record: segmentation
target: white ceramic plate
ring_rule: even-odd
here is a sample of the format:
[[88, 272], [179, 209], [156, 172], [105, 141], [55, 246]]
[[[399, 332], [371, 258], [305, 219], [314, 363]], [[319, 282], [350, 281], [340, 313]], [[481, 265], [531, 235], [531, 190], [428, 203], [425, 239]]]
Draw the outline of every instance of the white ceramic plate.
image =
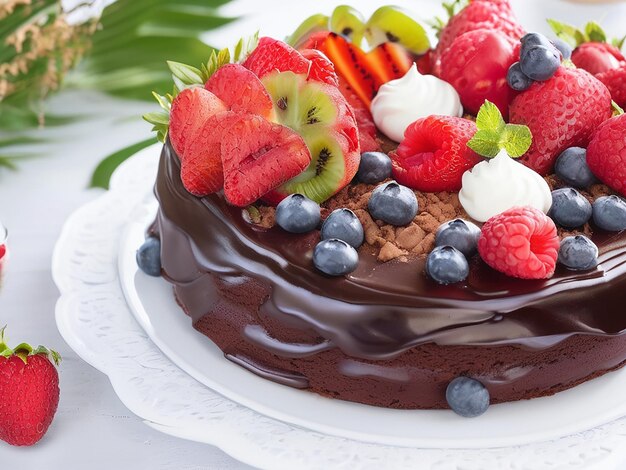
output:
[[149, 197], [136, 207], [121, 241], [119, 256], [120, 279], [129, 307], [152, 341], [180, 368], [200, 382], [230, 399], [269, 417], [319, 432], [362, 441], [392, 445], [437, 448], [473, 448], [517, 445], [557, 438], [595, 427], [626, 415], [626, 401], [623, 394], [626, 389], [626, 369], [622, 369], [553, 396], [492, 406], [483, 416], [472, 419], [461, 418], [449, 410], [398, 410], [375, 407], [322, 397], [312, 393], [277, 384], [257, 376], [225, 359], [220, 349], [207, 338], [192, 328], [191, 321], [176, 303], [171, 286], [164, 279], [151, 278], [138, 270], [135, 260], [136, 249], [143, 243], [146, 228], [154, 219], [158, 203]]
[[[123, 403], [150, 426], [170, 435], [214, 445], [243, 462], [265, 469], [307, 470], [328, 469], [359, 470], [455, 470], [622, 470], [626, 461], [626, 418], [562, 438], [525, 445], [492, 448], [496, 444], [483, 436], [485, 447], [478, 449], [450, 449], [388, 446], [380, 443], [369, 443], [314, 431], [266, 416], [225, 397], [191, 377], [169, 359], [151, 340], [131, 311], [122, 289], [118, 264], [121, 255], [120, 246], [122, 239], [132, 244], [131, 236], [140, 237], [145, 224], [152, 216], [154, 205], [151, 193], [160, 149], [156, 146], [145, 150], [122, 165], [114, 175], [110, 191], [76, 211], [67, 221], [55, 249], [52, 265], [53, 277], [61, 293], [56, 310], [57, 325], [63, 337], [79, 356], [109, 377], [113, 388]], [[193, 331], [181, 311], [175, 310], [170, 317], [186, 331], [183, 347], [192, 347], [199, 340], [204, 350], [211, 348], [209, 341]], [[150, 295], [168, 290], [162, 281], [130, 273], [134, 289], [143, 298], [144, 290]], [[585, 409], [597, 398], [585, 397], [568, 411], [577, 417], [583, 416]], [[474, 423], [474, 432], [479, 433], [486, 419], [505, 406], [492, 408], [483, 418], [467, 421]], [[291, 421], [282, 407], [277, 404], [282, 394], [268, 406]], [[302, 400], [318, 400], [321, 411], [326, 404], [304, 392], [297, 392]], [[449, 433], [460, 422], [448, 413]], [[427, 422], [425, 413], [414, 424], [418, 427]], [[257, 378], [241, 370], [236, 370], [252, 382]], [[231, 365], [223, 360], [216, 360], [217, 367]], [[548, 427], [551, 416], [542, 419], [541, 424]], [[215, 373], [209, 373], [213, 380], [219, 379]], [[508, 423], [515, 428], [516, 421]]]

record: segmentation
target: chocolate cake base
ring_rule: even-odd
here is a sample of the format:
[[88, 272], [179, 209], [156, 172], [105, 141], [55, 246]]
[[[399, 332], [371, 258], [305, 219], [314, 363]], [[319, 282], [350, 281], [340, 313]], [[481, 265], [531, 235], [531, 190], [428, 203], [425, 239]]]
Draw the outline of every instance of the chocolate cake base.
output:
[[454, 286], [438, 286], [424, 275], [424, 258], [417, 256], [381, 263], [367, 246], [361, 247], [359, 269], [344, 278], [329, 278], [312, 269], [311, 252], [320, 234], [290, 235], [276, 227], [269, 229], [252, 224], [244, 211], [228, 205], [220, 194], [198, 199], [185, 191], [180, 180], [179, 160], [169, 146], [164, 147], [155, 191], [161, 205], [154, 229], [161, 240], [163, 275], [172, 284], [178, 303], [191, 318], [193, 326], [218, 345], [228, 359], [265, 378], [334, 398], [393, 408], [414, 409], [446, 408], [445, 388], [456, 376], [469, 376], [481, 381], [489, 390], [493, 404], [554, 394], [626, 364], [626, 234], [593, 234], [600, 251], [600, 266], [591, 272], [577, 273], [561, 270], [549, 281], [524, 281], [508, 278], [490, 269], [479, 259], [472, 259], [469, 280]]

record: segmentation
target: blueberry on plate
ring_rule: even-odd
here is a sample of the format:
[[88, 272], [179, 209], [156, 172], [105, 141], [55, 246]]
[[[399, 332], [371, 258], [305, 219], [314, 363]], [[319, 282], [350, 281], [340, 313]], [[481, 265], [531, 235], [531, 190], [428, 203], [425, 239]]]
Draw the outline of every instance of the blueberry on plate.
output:
[[321, 232], [321, 239], [324, 240], [334, 238], [342, 240], [346, 242], [355, 248], [361, 246], [364, 240], [364, 233], [362, 225], [355, 213], [347, 208], [342, 208], [334, 211], [328, 216], [322, 225]]
[[328, 239], [320, 242], [316, 245], [313, 255], [313, 261], [316, 268], [327, 275], [334, 276], [339, 276], [347, 274], [355, 270], [358, 264], [358, 253], [354, 248], [343, 240], [335, 239]]
[[359, 167], [356, 177], [357, 181], [368, 184], [373, 184], [381, 182], [390, 177], [392, 172], [392, 164], [391, 160], [387, 154], [380, 152], [366, 152], [361, 155]]
[[470, 258], [477, 253], [477, 246], [481, 231], [476, 225], [468, 221], [461, 219], [456, 219], [441, 225], [436, 232], [435, 243], [436, 246], [443, 246], [447, 245], [455, 248], [461, 252], [466, 258]]
[[480, 382], [472, 378], [460, 376], [450, 382], [446, 390], [446, 399], [448, 404], [453, 411], [461, 416], [470, 418], [482, 415], [488, 408], [490, 404], [490, 394], [484, 385]]
[[548, 215], [553, 219], [556, 224], [566, 228], [574, 228], [579, 227], [588, 222], [592, 214], [592, 207], [590, 202], [576, 190], [572, 188], [563, 188], [552, 191], [552, 206]]
[[507, 82], [511, 88], [517, 91], [523, 91], [529, 88], [532, 84], [533, 80], [528, 77], [522, 72], [521, 67], [519, 62], [515, 62], [509, 69], [507, 73]]
[[440, 284], [445, 285], [456, 283], [465, 280], [469, 273], [469, 265], [463, 253], [451, 246], [438, 246], [428, 256], [426, 262], [426, 273], [435, 281]]
[[593, 220], [596, 226], [604, 230], [617, 232], [619, 231], [626, 230], [626, 201], [615, 195], [599, 197], [593, 204]]
[[410, 189], [395, 182], [395, 180], [387, 183], [380, 185], [373, 191], [368, 202], [368, 209], [372, 217], [392, 225], [400, 226], [405, 225], [412, 221], [418, 212], [418, 202], [414, 192]]
[[276, 223], [287, 232], [294, 233], [304, 233], [309, 232], [318, 227], [321, 220], [320, 207], [317, 203], [306, 197], [300, 194], [292, 194], [281, 201], [277, 206], [275, 215]]
[[155, 237], [148, 237], [137, 251], [136, 256], [136, 261], [139, 268], [146, 274], [155, 277], [161, 277], [161, 244], [159, 239]]
[[551, 78], [557, 71], [561, 64], [561, 57], [559, 51], [551, 44], [548, 46], [540, 45], [536, 45], [526, 49], [522, 45], [522, 50], [520, 62], [520, 67], [523, 73], [532, 80], [539, 81], [545, 81]]
[[587, 188], [598, 181], [597, 180], [587, 164], [586, 157], [586, 149], [578, 147], [571, 147], [561, 153], [555, 163], [555, 172], [558, 177], [570, 186], [581, 189]]
[[598, 263], [598, 248], [588, 237], [580, 235], [566, 237], [561, 242], [558, 257], [558, 261], [570, 270], [587, 270], [595, 268]]

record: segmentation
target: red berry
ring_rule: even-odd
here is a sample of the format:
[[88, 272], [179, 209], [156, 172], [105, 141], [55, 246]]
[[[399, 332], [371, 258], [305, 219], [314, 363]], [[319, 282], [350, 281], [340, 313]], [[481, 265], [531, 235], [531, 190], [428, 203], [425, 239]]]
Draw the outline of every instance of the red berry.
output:
[[229, 110], [245, 113], [258, 114], [269, 119], [273, 113], [273, 103], [269, 94], [257, 76], [249, 70], [239, 64], [226, 64], [217, 70], [205, 84], [205, 88], [223, 101]]
[[489, 266], [509, 276], [524, 279], [547, 279], [554, 275], [560, 243], [554, 222], [542, 212], [532, 207], [515, 207], [491, 218], [483, 225], [478, 243], [478, 250], [481, 257]]
[[250, 70], [260, 78], [272, 72], [279, 71], [290, 71], [299, 74], [307, 75], [310, 67], [310, 61], [305, 58], [296, 50], [282, 41], [267, 37], [261, 37], [258, 44], [242, 65]]
[[542, 175], [548, 174], [552, 169], [557, 158], [568, 147], [587, 147], [595, 128], [612, 116], [611, 97], [609, 91], [602, 83], [586, 71], [562, 66], [551, 79], [544, 82], [534, 82], [528, 90], [519, 94], [512, 102], [510, 108], [510, 123], [527, 125], [532, 132], [533, 142], [529, 150], [520, 160], [525, 164]]
[[223, 102], [212, 93], [199, 87], [185, 89], [179, 93], [173, 101], [170, 113], [169, 129], [168, 134], [172, 146], [180, 158], [184, 159], [188, 147], [199, 131], [208, 119], [213, 115], [227, 109]]
[[376, 139], [377, 133], [377, 129], [374, 123], [370, 110], [356, 94], [344, 79], [339, 79], [339, 89], [346, 100], [353, 110], [358, 129], [360, 146], [361, 152], [376, 151], [380, 150], [380, 145]]
[[605, 121], [595, 132], [587, 149], [587, 162], [594, 175], [610, 187], [626, 197], [626, 114], [622, 114]]
[[516, 45], [512, 40], [500, 32], [486, 29], [480, 29], [463, 34], [455, 39], [453, 43], [441, 54], [441, 68], [440, 77], [452, 85], [459, 94], [461, 101], [466, 112], [476, 115], [486, 99], [490, 101], [496, 105], [505, 119], [508, 118], [509, 104], [517, 94], [508, 84], [506, 78], [510, 66], [519, 59], [519, 53], [516, 54]]
[[606, 85], [610, 92], [613, 100], [621, 107], [626, 107], [626, 63], [619, 68], [613, 69], [603, 73], [598, 74], [596, 78]]
[[224, 172], [224, 195], [231, 204], [242, 207], [247, 206], [266, 194], [299, 174], [307, 168], [311, 161], [311, 155], [302, 137], [288, 127], [272, 123], [257, 115], [244, 115], [232, 113], [225, 113], [217, 117], [223, 130], [221, 134], [221, 153]]
[[516, 20], [508, 0], [493, 1], [475, 0], [453, 17], [443, 29], [441, 32], [439, 42], [436, 49], [436, 57], [438, 58], [454, 41], [458, 37], [467, 32], [482, 29], [486, 29], [500, 32], [514, 41], [518, 41], [525, 33], [524, 29], [519, 24]]
[[619, 49], [611, 44], [598, 42], [588, 42], [580, 45], [573, 51], [571, 59], [577, 67], [585, 70], [594, 75], [618, 68], [623, 65], [626, 60]]
[[460, 191], [463, 173], [481, 161], [481, 157], [468, 147], [467, 143], [476, 132], [477, 128], [473, 121], [461, 118], [444, 116], [429, 116], [413, 123], [407, 128], [404, 139], [395, 152], [391, 154], [393, 166], [393, 176], [400, 183], [415, 189], [428, 192], [447, 191]]
[[12, 445], [21, 446], [30, 446], [39, 441], [46, 433], [53, 419], [57, 409], [59, 400], [59, 379], [57, 370], [48, 357], [49, 353], [57, 363], [59, 358], [57, 354], [40, 347], [33, 351], [30, 346], [22, 344], [19, 349], [14, 351], [6, 346], [3, 339], [2, 331], [0, 331], [0, 413], [0, 439]]
[[339, 85], [337, 76], [334, 65], [321, 51], [314, 49], [306, 49], [300, 51], [303, 56], [311, 62], [311, 64], [307, 79], [310, 80], [321, 82], [336, 86]]

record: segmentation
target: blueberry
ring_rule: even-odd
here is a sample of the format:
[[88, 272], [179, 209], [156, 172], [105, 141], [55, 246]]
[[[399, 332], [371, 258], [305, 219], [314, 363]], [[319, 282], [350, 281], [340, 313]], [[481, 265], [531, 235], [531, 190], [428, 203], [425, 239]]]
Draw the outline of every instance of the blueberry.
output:
[[356, 175], [357, 180], [363, 183], [372, 184], [378, 183], [383, 181], [391, 176], [392, 168], [392, 163], [390, 158], [385, 153], [379, 152], [366, 152], [362, 154], [358, 171]]
[[364, 231], [361, 223], [353, 211], [344, 208], [335, 210], [327, 217], [322, 226], [321, 231], [321, 239], [324, 240], [334, 238], [345, 241], [353, 247], [357, 248], [362, 245], [364, 238]]
[[276, 223], [287, 232], [296, 233], [304, 233], [309, 232], [318, 227], [321, 219], [320, 206], [310, 199], [300, 194], [292, 194], [278, 204], [275, 215]]
[[599, 197], [593, 204], [593, 218], [595, 225], [604, 230], [617, 232], [619, 231], [626, 230], [626, 201], [615, 195]]
[[488, 391], [482, 383], [474, 379], [460, 376], [450, 382], [446, 390], [446, 399], [451, 409], [456, 413], [461, 416], [470, 418], [482, 415], [488, 408], [490, 404], [490, 396]]
[[436, 232], [435, 245], [440, 246], [448, 245], [453, 247], [460, 251], [467, 258], [472, 257], [477, 251], [477, 244], [481, 231], [475, 224], [461, 219], [456, 219], [441, 225]]
[[517, 91], [523, 91], [527, 89], [532, 85], [533, 81], [522, 72], [519, 62], [515, 62], [509, 69], [507, 73], [507, 82], [511, 88]]
[[523, 73], [532, 80], [539, 81], [543, 81], [547, 80], [553, 76], [560, 66], [560, 53], [553, 47], [547, 47], [539, 45], [531, 48], [521, 55], [520, 66]]
[[572, 54], [572, 50], [571, 46], [564, 41], [558, 38], [555, 39], [551, 41], [555, 48], [560, 52], [563, 59], [563, 60], [567, 60], [571, 59]]
[[368, 209], [373, 218], [381, 220], [389, 224], [400, 226], [405, 225], [412, 221], [418, 211], [418, 201], [413, 191], [393, 181], [378, 186], [372, 193], [368, 202]]
[[586, 149], [578, 147], [571, 147], [562, 152], [558, 158], [555, 165], [555, 172], [557, 176], [569, 185], [581, 189], [587, 188], [597, 181], [586, 162]]
[[161, 244], [159, 239], [155, 237], [148, 237], [138, 250], [136, 254], [136, 261], [139, 268], [146, 274], [155, 277], [161, 277], [161, 257], [160, 259]]
[[597, 266], [598, 262], [598, 248], [587, 236], [578, 235], [576, 236], [569, 236], [562, 240], [558, 256], [558, 261], [570, 270], [588, 270]]
[[469, 267], [466, 257], [458, 250], [451, 246], [438, 246], [429, 255], [426, 262], [426, 271], [429, 276], [438, 283], [445, 285], [460, 282], [466, 279], [469, 273]]
[[522, 55], [526, 52], [531, 48], [535, 46], [554, 47], [552, 42], [544, 35], [539, 33], [528, 33], [522, 37], [520, 41], [522, 45], [520, 55]]
[[579, 227], [588, 222], [592, 214], [592, 207], [589, 201], [576, 190], [572, 188], [562, 188], [552, 192], [552, 205], [549, 214], [556, 224], [566, 228], [574, 228]]
[[358, 253], [354, 248], [343, 240], [335, 239], [328, 239], [320, 242], [316, 245], [313, 256], [313, 261], [316, 268], [326, 274], [332, 276], [339, 276], [347, 274], [355, 270], [358, 264]]

